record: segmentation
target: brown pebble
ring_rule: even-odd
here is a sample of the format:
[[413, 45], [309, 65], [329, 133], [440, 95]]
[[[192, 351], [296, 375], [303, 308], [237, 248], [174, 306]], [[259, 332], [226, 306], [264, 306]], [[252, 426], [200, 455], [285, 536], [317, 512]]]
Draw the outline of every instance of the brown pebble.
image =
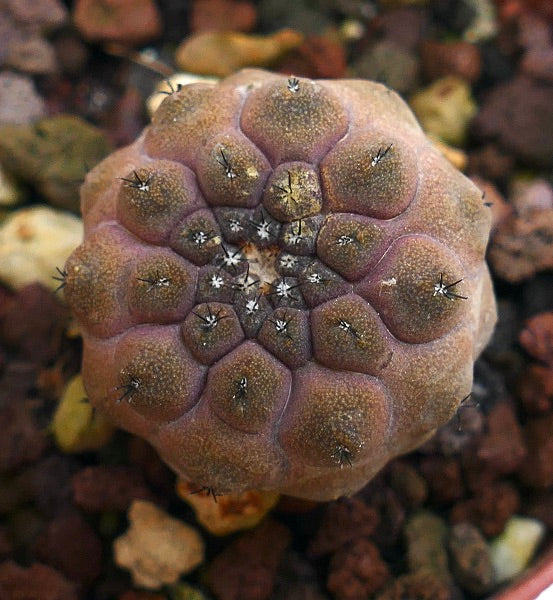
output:
[[423, 570], [416, 573], [404, 575], [394, 580], [384, 591], [377, 595], [375, 600], [452, 600], [450, 585], [442, 580], [429, 570]]
[[153, 500], [152, 495], [146, 485], [142, 476], [136, 469], [123, 465], [100, 465], [85, 468], [74, 475], [72, 481], [74, 502], [78, 506], [88, 512], [117, 511], [122, 512], [126, 511], [134, 499]]
[[407, 507], [411, 508], [419, 506], [425, 502], [428, 496], [428, 485], [426, 481], [412, 465], [404, 461], [398, 460], [392, 462], [389, 469], [390, 485]]
[[215, 31], [232, 31], [249, 32], [254, 28], [257, 16], [255, 5], [251, 2], [247, 0], [195, 0], [191, 3], [190, 10], [189, 23], [190, 31], [194, 32]]
[[431, 81], [450, 75], [458, 76], [473, 84], [479, 78], [482, 67], [482, 61], [479, 49], [476, 45], [464, 41], [444, 42], [428, 39], [421, 44], [421, 64], [424, 76]]
[[78, 596], [75, 585], [54, 569], [36, 562], [28, 568], [21, 567], [13, 561], [0, 563], [0, 598], [8, 600], [29, 600], [33, 599], [48, 600], [77, 600]]
[[101, 543], [94, 530], [78, 513], [61, 515], [49, 523], [46, 529], [34, 544], [34, 553], [41, 560], [57, 569], [70, 579], [88, 585], [100, 575], [102, 567], [102, 554]]
[[493, 584], [493, 568], [487, 543], [478, 528], [469, 523], [459, 523], [452, 528], [449, 537], [448, 543], [451, 559], [451, 565], [454, 576], [462, 587], [473, 594], [481, 595], [489, 591]]

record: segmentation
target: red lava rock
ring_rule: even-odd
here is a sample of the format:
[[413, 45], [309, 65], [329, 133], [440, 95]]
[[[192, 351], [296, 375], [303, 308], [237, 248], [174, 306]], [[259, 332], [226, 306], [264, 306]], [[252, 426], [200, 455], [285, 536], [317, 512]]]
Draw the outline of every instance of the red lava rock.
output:
[[531, 277], [536, 273], [553, 267], [553, 207], [544, 209], [534, 209], [520, 216], [514, 213], [500, 224], [492, 235], [488, 256], [495, 272], [502, 278], [512, 283], [518, 283]]
[[319, 529], [311, 541], [309, 548], [309, 554], [315, 558], [337, 550], [345, 544], [353, 541], [360, 537], [369, 536], [373, 533], [378, 523], [378, 512], [359, 498], [353, 497], [339, 500], [328, 505], [325, 510]]
[[473, 123], [475, 134], [485, 139], [493, 138], [523, 161], [546, 168], [553, 166], [553, 87], [519, 74], [514, 78], [499, 84], [488, 95]]
[[417, 51], [425, 33], [427, 27], [428, 14], [416, 7], [402, 6], [396, 6], [384, 11], [373, 20], [381, 37], [392, 42], [407, 51]]
[[78, 596], [75, 585], [69, 581], [58, 572], [50, 567], [37, 563], [27, 568], [22, 567], [11, 560], [0, 564], [0, 599], [5, 600], [31, 600], [35, 599], [46, 600], [77, 600]]
[[492, 232], [508, 217], [512, 214], [512, 206], [507, 203], [502, 195], [494, 184], [489, 181], [478, 176], [472, 176], [471, 179], [483, 193], [483, 200], [490, 208], [492, 216]]
[[158, 593], [141, 590], [128, 590], [119, 596], [118, 600], [165, 600], [167, 596]]
[[476, 45], [464, 41], [444, 42], [428, 39], [421, 44], [421, 66], [424, 76], [431, 81], [450, 75], [458, 76], [471, 83], [477, 81], [480, 75], [482, 67], [482, 61], [479, 49]]
[[450, 522], [457, 523], [467, 521], [479, 528], [487, 537], [495, 536], [502, 532], [508, 519], [519, 509], [520, 501], [518, 492], [514, 486], [506, 482], [498, 482], [490, 485], [482, 489], [477, 496], [465, 501], [457, 503], [450, 512]]
[[438, 503], [450, 503], [462, 497], [464, 492], [461, 470], [459, 463], [456, 459], [443, 457], [438, 455], [433, 455], [422, 458], [419, 467], [422, 474], [427, 481], [431, 492], [431, 496], [434, 501]]
[[504, 402], [497, 404], [489, 413], [487, 419], [487, 432], [480, 442], [476, 453], [479, 461], [483, 464], [484, 468], [490, 470], [499, 475], [509, 474], [516, 471], [526, 456], [526, 450], [521, 429], [513, 408], [508, 404]]
[[141, 474], [137, 470], [125, 465], [102, 465], [88, 467], [80, 471], [73, 476], [72, 483], [75, 504], [87, 512], [116, 511], [122, 512], [126, 511], [134, 499], [152, 500], [153, 496], [148, 489]]
[[55, 359], [59, 352], [60, 344], [64, 334], [67, 316], [67, 310], [50, 290], [37, 283], [33, 283], [24, 287], [0, 306], [0, 341], [26, 359], [39, 363]]
[[4, 527], [0, 527], [0, 560], [3, 560], [9, 556], [13, 551], [13, 545], [7, 532]]
[[291, 539], [290, 531], [283, 525], [272, 520], [268, 519], [253, 530], [244, 534], [233, 542], [211, 562], [208, 570], [211, 589], [219, 600], [266, 600], [270, 596], [273, 589], [277, 569], [284, 552]]
[[61, 515], [49, 523], [46, 529], [34, 544], [34, 553], [42, 561], [56, 568], [71, 580], [88, 585], [100, 575], [102, 566], [102, 552], [101, 543], [92, 527], [77, 513]]
[[16, 551], [27, 550], [40, 534], [46, 526], [46, 521], [33, 507], [21, 507], [15, 509], [9, 516], [9, 529], [11, 540]]
[[534, 488], [546, 488], [553, 485], [553, 437], [551, 433], [553, 429], [553, 414], [549, 414], [544, 416], [533, 418], [527, 422], [524, 428], [524, 432], [528, 449], [528, 455], [521, 469], [520, 475], [521, 479], [525, 484]]
[[553, 312], [546, 312], [533, 317], [526, 322], [525, 326], [520, 335], [519, 340], [524, 349], [535, 358], [553, 367]]
[[257, 16], [255, 5], [251, 2], [247, 0], [194, 0], [191, 4], [190, 8], [189, 25], [191, 32], [218, 31], [232, 31], [249, 32], [254, 28]]
[[42, 459], [30, 467], [21, 477], [22, 483], [38, 508], [45, 516], [54, 517], [74, 508], [72, 500], [71, 478], [76, 469], [76, 462], [74, 458], [59, 454], [53, 454]]
[[415, 573], [404, 575], [398, 578], [388, 587], [381, 593], [376, 596], [376, 600], [452, 600], [452, 596], [450, 586], [442, 580], [435, 574], [427, 570], [423, 570]]
[[412, 92], [418, 85], [420, 67], [418, 54], [413, 51], [409, 51], [392, 41], [384, 39], [376, 42], [361, 53], [352, 66], [353, 74], [357, 77], [381, 81], [399, 93], [406, 95]]
[[406, 512], [397, 495], [391, 488], [387, 487], [380, 489], [371, 489], [370, 484], [366, 490], [365, 495], [370, 503], [370, 507], [376, 511], [376, 516], [377, 524], [372, 535], [367, 532], [379, 547], [388, 547], [394, 544], [400, 535], [405, 520]]
[[29, 401], [15, 402], [0, 407], [0, 452], [0, 472], [10, 471], [37, 460], [43, 452], [47, 444], [46, 432], [39, 425], [32, 411], [33, 402]]
[[553, 209], [553, 188], [549, 182], [543, 178], [531, 178], [533, 179], [517, 178], [512, 183], [509, 198], [510, 202], [519, 216], [524, 217], [532, 214], [533, 211]]
[[553, 490], [540, 493], [533, 494], [527, 507], [527, 511], [528, 516], [536, 518], [545, 524], [548, 529], [553, 529]]
[[90, 41], [115, 42], [133, 46], [143, 44], [157, 38], [161, 34], [162, 28], [161, 18], [157, 7], [153, 0], [77, 0], [73, 9], [73, 22], [84, 38]]
[[386, 564], [381, 558], [377, 547], [368, 538], [359, 538], [350, 545], [344, 546], [334, 553], [330, 562], [327, 583], [327, 589], [332, 592], [337, 600], [355, 600], [366, 598], [383, 587], [390, 577], [390, 573]]
[[279, 500], [274, 510], [277, 512], [287, 514], [301, 514], [309, 512], [321, 505], [318, 502], [297, 498], [290, 496], [282, 495]]
[[534, 364], [527, 367], [521, 377], [518, 393], [526, 411], [532, 413], [542, 413], [550, 411], [553, 407], [553, 369], [540, 365]]
[[89, 58], [90, 54], [86, 45], [75, 32], [64, 32], [57, 36], [53, 43], [58, 62], [62, 71], [70, 75], [80, 75], [85, 68]]
[[174, 491], [175, 480], [175, 476], [171, 470], [162, 462], [157, 453], [152, 446], [140, 438], [133, 436], [128, 441], [127, 453], [130, 463], [139, 467], [145, 478], [146, 482], [157, 490], [161, 496], [165, 491], [168, 496]]
[[346, 60], [344, 48], [336, 42], [323, 36], [312, 35], [307, 37], [300, 47], [290, 52], [279, 66], [278, 71], [282, 73], [292, 73], [296, 76], [302, 76], [314, 78], [338, 78], [344, 76], [346, 69]]
[[517, 41], [520, 46], [527, 50], [544, 49], [550, 47], [552, 40], [550, 27], [546, 20], [542, 16], [535, 12], [526, 12], [520, 16], [517, 22]]

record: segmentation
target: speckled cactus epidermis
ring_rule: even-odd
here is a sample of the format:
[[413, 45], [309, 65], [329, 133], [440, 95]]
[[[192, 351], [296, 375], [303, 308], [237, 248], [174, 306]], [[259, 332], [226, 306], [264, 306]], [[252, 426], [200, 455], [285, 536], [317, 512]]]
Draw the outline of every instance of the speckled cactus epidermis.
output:
[[65, 296], [82, 328], [84, 344], [83, 375], [90, 401], [120, 426], [147, 439], [183, 478], [219, 493], [268, 488], [301, 497], [326, 500], [358, 491], [390, 458], [416, 447], [452, 416], [471, 389], [473, 363], [490, 336], [496, 318], [493, 294], [484, 256], [492, 217], [480, 191], [431, 146], [404, 101], [382, 84], [356, 80], [315, 81], [246, 69], [216, 84], [195, 83], [168, 94], [141, 137], [132, 145], [114, 153], [89, 173], [81, 193], [86, 239], [65, 266]]

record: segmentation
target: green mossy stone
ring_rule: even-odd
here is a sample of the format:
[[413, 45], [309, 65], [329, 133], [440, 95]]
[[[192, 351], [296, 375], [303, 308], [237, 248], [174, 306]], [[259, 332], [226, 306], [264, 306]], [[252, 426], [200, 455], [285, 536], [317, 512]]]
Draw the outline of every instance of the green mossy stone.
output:
[[22, 181], [32, 185], [54, 206], [67, 209], [79, 213], [79, 188], [87, 172], [111, 152], [112, 147], [105, 135], [97, 128], [78, 117], [67, 115], [58, 115], [43, 119], [32, 125], [0, 125], [0, 160], [6, 169]]

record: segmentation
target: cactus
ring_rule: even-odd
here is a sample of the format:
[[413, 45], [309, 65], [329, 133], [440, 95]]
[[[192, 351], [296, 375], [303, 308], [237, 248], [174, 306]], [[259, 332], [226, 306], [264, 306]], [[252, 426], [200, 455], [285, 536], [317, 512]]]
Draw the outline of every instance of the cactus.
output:
[[86, 241], [71, 255], [62, 271], [64, 294], [82, 328], [84, 344], [83, 378], [90, 401], [118, 425], [147, 439], [182, 478], [221, 494], [265, 488], [321, 501], [357, 492], [389, 459], [419, 445], [452, 416], [471, 389], [473, 362], [489, 339], [495, 320], [494, 298], [484, 257], [491, 216], [479, 190], [436, 151], [401, 98], [381, 84], [356, 80], [314, 81], [246, 69], [216, 84], [199, 83], [181, 88], [168, 95], [137, 142], [112, 154], [89, 173], [81, 192]]

